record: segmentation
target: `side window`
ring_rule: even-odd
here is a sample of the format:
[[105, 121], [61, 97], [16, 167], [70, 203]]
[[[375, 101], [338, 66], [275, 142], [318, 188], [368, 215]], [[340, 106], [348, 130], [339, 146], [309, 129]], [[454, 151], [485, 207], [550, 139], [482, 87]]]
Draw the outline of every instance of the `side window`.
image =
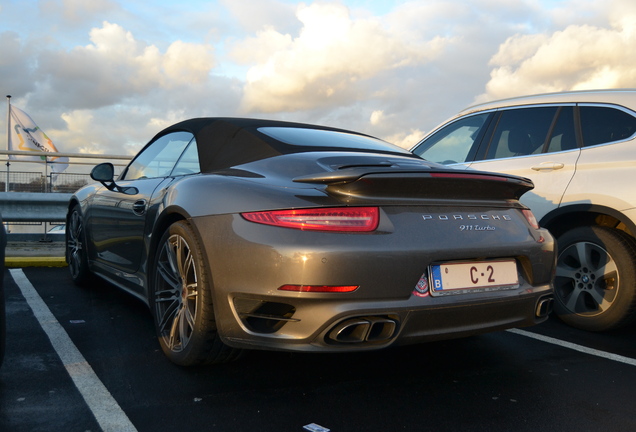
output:
[[170, 175], [172, 176], [185, 175], [192, 174], [200, 172], [200, 167], [199, 163], [198, 150], [195, 139], [193, 138], [188, 145], [188, 146], [179, 159], [177, 163], [172, 171]]
[[429, 161], [446, 164], [466, 162], [470, 152], [474, 145], [476, 140], [491, 114], [487, 113], [482, 113], [457, 120], [441, 129], [419, 144], [412, 152]]
[[578, 147], [575, 134], [573, 107], [571, 106], [564, 106], [560, 110], [550, 137], [546, 151], [547, 153], [565, 151], [574, 149]]
[[636, 131], [636, 118], [622, 110], [606, 107], [581, 106], [579, 109], [581, 126], [584, 146], [589, 146], [618, 141], [625, 140], [633, 136]]
[[163, 136], [159, 138], [146, 147], [130, 164], [127, 168], [122, 179], [125, 180], [132, 180], [144, 178], [150, 178], [165, 177], [169, 175], [187, 145], [192, 140], [193, 136], [190, 132], [175, 132]]
[[537, 154], [541, 153], [549, 131], [558, 108], [554, 107], [535, 107], [529, 108], [509, 109], [502, 111], [488, 149], [486, 159], [496, 159]]

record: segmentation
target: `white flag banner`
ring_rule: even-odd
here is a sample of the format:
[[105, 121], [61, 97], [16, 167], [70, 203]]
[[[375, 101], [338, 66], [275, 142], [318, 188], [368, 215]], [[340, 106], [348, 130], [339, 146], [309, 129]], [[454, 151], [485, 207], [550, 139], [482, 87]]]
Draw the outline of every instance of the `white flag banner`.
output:
[[[48, 137], [25, 112], [11, 105], [10, 110], [9, 137], [8, 149], [11, 151], [29, 151], [34, 153], [33, 156], [11, 155], [9, 159], [22, 160], [35, 160], [46, 161], [46, 157], [41, 153], [54, 152], [59, 152]], [[57, 163], [51, 164], [51, 169], [53, 173], [62, 173], [68, 166], [68, 157], [48, 157], [49, 161]]]

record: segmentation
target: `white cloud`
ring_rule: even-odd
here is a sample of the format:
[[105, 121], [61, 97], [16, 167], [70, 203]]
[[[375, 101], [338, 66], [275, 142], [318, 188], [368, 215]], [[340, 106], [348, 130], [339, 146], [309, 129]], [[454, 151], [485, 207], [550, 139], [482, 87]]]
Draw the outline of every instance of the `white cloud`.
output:
[[39, 7], [41, 15], [47, 19], [54, 21], [60, 20], [64, 28], [68, 28], [68, 26], [77, 27], [88, 21], [94, 19], [94, 17], [106, 14], [110, 12], [119, 10], [119, 6], [115, 1], [109, 0], [93, 0], [89, 1], [81, 0], [43, 0], [36, 3]]
[[608, 12], [609, 18], [604, 27], [584, 24], [575, 24], [554, 32], [528, 35], [514, 35], [501, 44], [498, 51], [489, 62], [494, 68], [484, 94], [479, 97], [479, 101], [503, 98], [517, 95], [568, 90], [631, 87], [636, 87], [636, 6], [631, 2], [616, 1], [610, 4]]
[[134, 153], [161, 128], [189, 117], [208, 115], [226, 115], [237, 112], [242, 90], [235, 80], [213, 75], [215, 64], [214, 49], [211, 45], [174, 40], [164, 50], [138, 39], [129, 31], [117, 24], [104, 22], [101, 27], [90, 29], [90, 43], [68, 49], [47, 47], [36, 50], [12, 33], [0, 33], [0, 52], [0, 86], [21, 99], [14, 98], [13, 102], [31, 114], [36, 121], [49, 135], [60, 151], [70, 152], [74, 151], [102, 153]]
[[422, 139], [424, 135], [424, 132], [418, 129], [411, 129], [405, 132], [398, 132], [392, 135], [385, 138], [387, 141], [406, 149], [410, 149]]
[[62, 9], [64, 18], [66, 23], [76, 23], [87, 18], [101, 15], [109, 11], [119, 9], [116, 3], [110, 0], [93, 0], [89, 1], [81, 0], [62, 0]]
[[232, 59], [238, 63], [244, 65], [263, 64], [267, 63], [273, 54], [287, 50], [294, 43], [291, 35], [278, 32], [274, 27], [266, 26], [263, 30], [259, 31], [256, 37], [249, 37], [242, 41], [235, 44], [231, 52]]
[[19, 35], [13, 32], [2, 32], [0, 35], [0, 87], [4, 90], [3, 95], [10, 94], [16, 96], [23, 95], [33, 90], [34, 86], [33, 68], [31, 59], [34, 54], [34, 46], [24, 44]]
[[61, 117], [67, 125], [65, 129], [49, 131], [49, 134], [54, 134], [59, 141], [64, 142], [65, 146], [72, 146], [78, 153], [101, 154], [105, 154], [108, 152], [95, 140], [87, 140], [86, 131], [95, 129], [94, 120], [94, 116], [90, 110], [77, 110], [67, 113], [63, 113]]
[[[173, 3], [109, 0], [33, 0], [34, 12], [25, 16], [22, 2], [3, 3], [0, 15], [0, 57], [0, 94], [13, 94], [15, 104], [28, 111], [62, 151], [89, 151], [126, 154], [137, 150], [162, 127], [188, 117], [246, 115], [330, 125], [365, 132], [407, 147], [415, 143], [426, 131], [474, 101], [478, 94], [490, 99], [520, 93], [606, 86], [635, 86], [636, 1], [630, 0], [522, 0], [513, 2], [501, 0], [417, 0], [382, 3], [381, 9], [373, 9], [373, 3], [359, 0], [308, 0], [303, 3], [286, 0], [225, 0]], [[5, 116], [0, 116], [0, 129], [6, 125]]]
[[371, 113], [370, 120], [371, 125], [377, 125], [381, 123], [383, 121], [384, 117], [384, 111], [380, 110], [376, 110]]
[[213, 49], [211, 46], [174, 41], [168, 48], [162, 62], [165, 75], [170, 85], [187, 83], [191, 85], [203, 84], [207, 81], [210, 74], [215, 65], [213, 54]]
[[308, 6], [302, 5], [298, 7], [297, 18], [304, 25], [297, 37], [282, 34], [271, 28], [258, 32], [256, 36], [237, 43], [232, 50], [234, 60], [255, 63], [247, 73], [243, 106], [246, 112], [271, 112], [304, 110], [319, 107], [336, 106], [364, 98], [368, 90], [363, 82], [387, 70], [394, 70], [414, 64], [421, 64], [434, 58], [440, 53], [447, 42], [444, 37], [435, 37], [430, 40], [406, 40], [392, 34], [375, 19], [352, 19], [346, 6], [335, 3], [314, 3]]
[[[59, 94], [60, 100], [65, 106], [76, 108], [95, 108], [119, 103], [129, 98], [142, 96], [162, 88], [178, 87], [205, 83], [214, 66], [213, 48], [207, 45], [187, 43], [178, 40], [172, 43], [163, 54], [156, 46], [136, 40], [132, 34], [117, 24], [104, 22], [102, 27], [92, 29], [90, 33], [91, 44], [76, 47], [69, 51], [51, 51], [41, 56], [39, 71], [41, 78], [50, 84], [48, 92]], [[72, 88], [72, 92], [63, 91]]]
[[275, 0], [221, 0], [221, 2], [228, 10], [233, 18], [243, 29], [246, 33], [254, 33], [260, 31], [265, 27], [271, 27], [283, 32], [292, 31], [296, 30], [299, 24], [295, 18], [295, 5]]

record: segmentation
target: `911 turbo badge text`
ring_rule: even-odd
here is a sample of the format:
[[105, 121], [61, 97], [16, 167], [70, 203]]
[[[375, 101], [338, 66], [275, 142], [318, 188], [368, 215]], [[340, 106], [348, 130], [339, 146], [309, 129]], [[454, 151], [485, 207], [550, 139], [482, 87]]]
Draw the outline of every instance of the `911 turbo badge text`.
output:
[[490, 225], [460, 225], [459, 227], [460, 231], [494, 231], [496, 228]]

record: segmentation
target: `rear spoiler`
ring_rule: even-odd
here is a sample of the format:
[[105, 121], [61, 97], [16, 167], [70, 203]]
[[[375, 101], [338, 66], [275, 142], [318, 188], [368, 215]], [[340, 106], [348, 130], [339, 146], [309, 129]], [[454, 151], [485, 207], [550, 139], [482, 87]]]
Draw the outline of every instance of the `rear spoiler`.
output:
[[452, 199], [498, 199], [517, 200], [526, 192], [534, 188], [532, 181], [526, 178], [494, 173], [476, 171], [470, 172], [448, 169], [415, 169], [411, 167], [398, 167], [366, 166], [364, 167], [352, 167], [334, 171], [296, 177], [292, 181], [300, 183], [312, 183], [326, 185], [327, 192], [334, 194], [360, 198], [427, 199], [431, 198]]

